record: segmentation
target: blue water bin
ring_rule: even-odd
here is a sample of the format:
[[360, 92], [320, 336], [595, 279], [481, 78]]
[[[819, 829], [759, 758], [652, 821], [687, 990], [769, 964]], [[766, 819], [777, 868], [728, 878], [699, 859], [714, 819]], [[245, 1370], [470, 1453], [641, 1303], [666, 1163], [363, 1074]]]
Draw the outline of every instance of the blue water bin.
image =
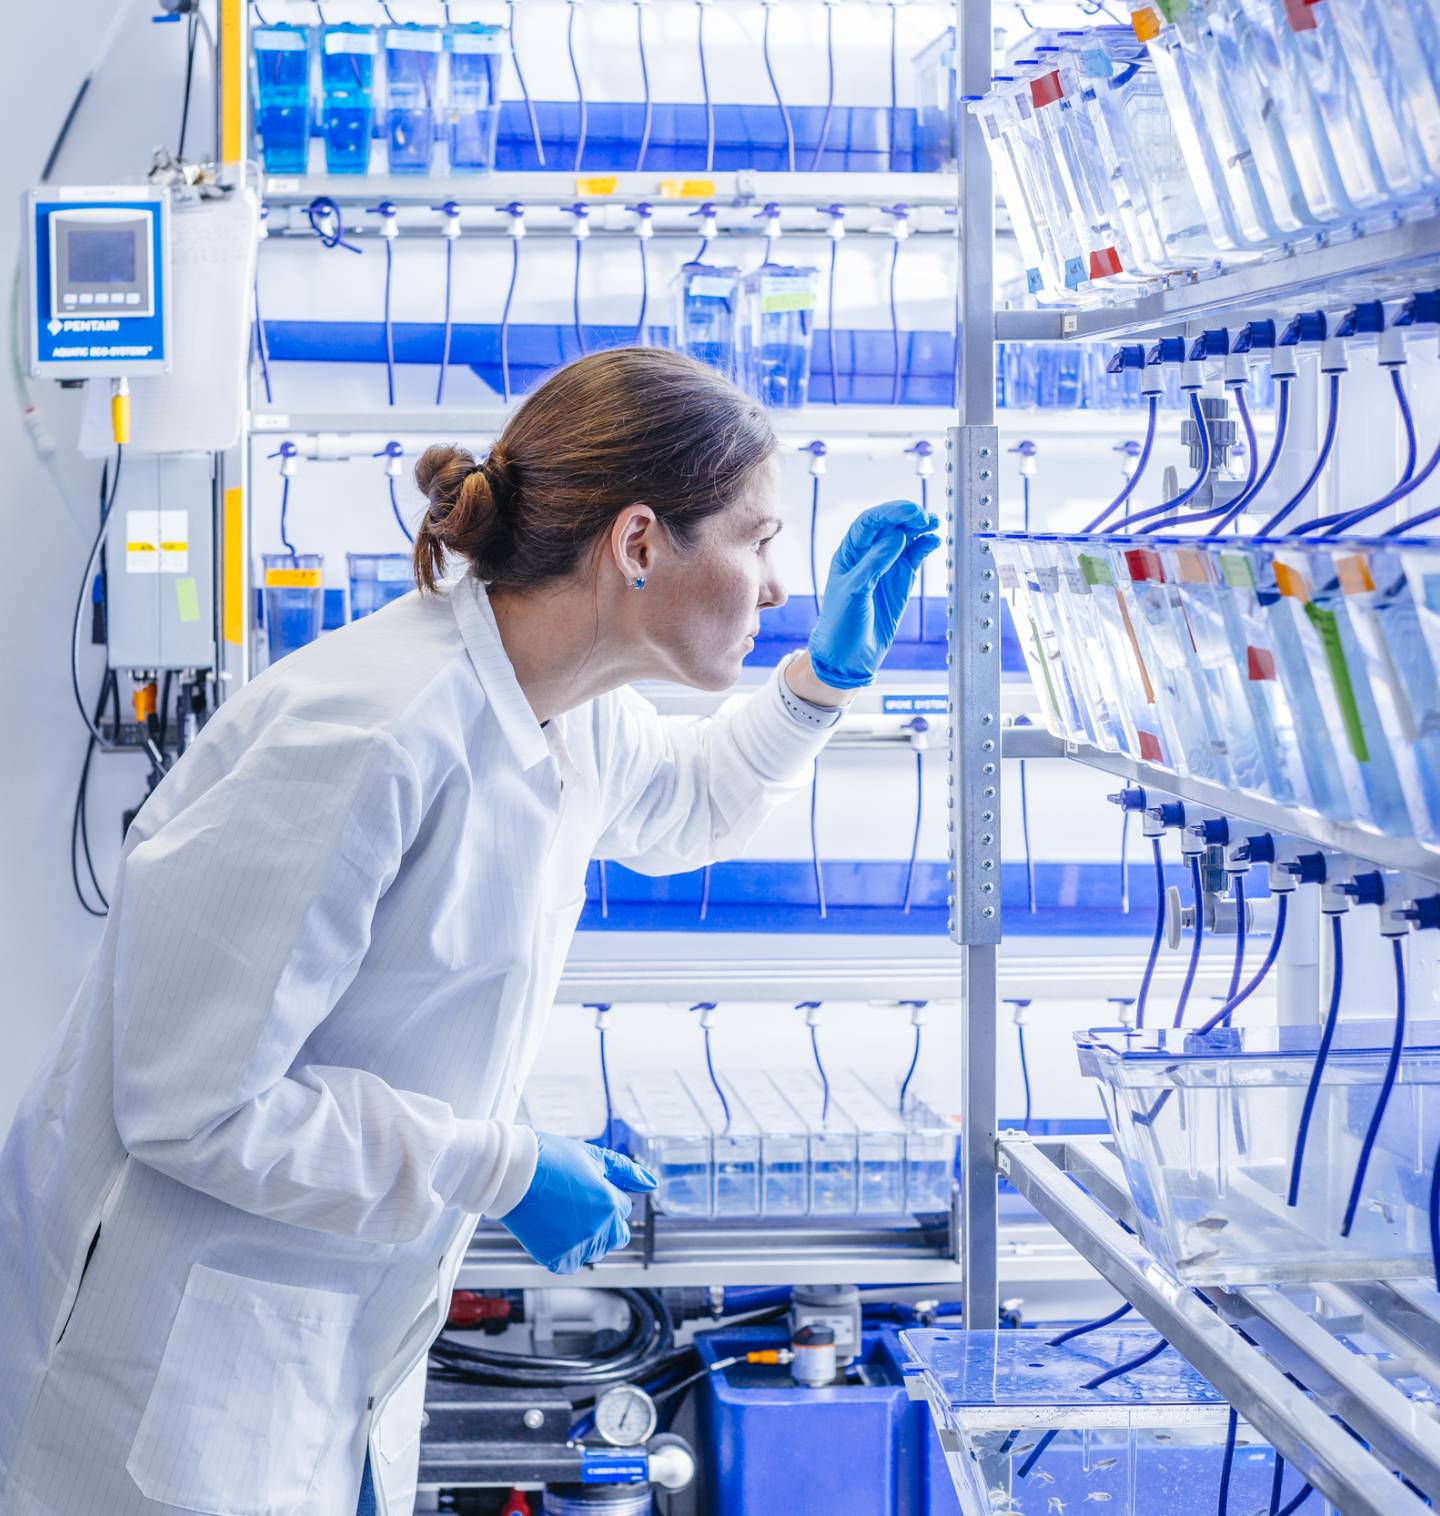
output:
[[310, 28], [283, 23], [257, 28], [252, 32], [255, 71], [256, 117], [264, 169], [270, 174], [299, 175], [307, 171], [311, 124], [310, 68]]
[[746, 274], [743, 281], [743, 318], [740, 329], [740, 365], [743, 388], [769, 409], [802, 408], [807, 401], [818, 272], [815, 268], [766, 264]]
[[315, 640], [324, 628], [324, 558], [320, 553], [265, 553], [262, 558], [264, 620], [268, 646], [268, 660], [271, 665], [287, 654]]
[[455, 173], [489, 172], [494, 168], [502, 86], [505, 31], [501, 27], [478, 22], [449, 26], [445, 32], [445, 44], [449, 57], [448, 107], [445, 113], [450, 172]]
[[349, 595], [349, 620], [354, 621], [370, 614], [408, 593], [415, 587], [413, 565], [410, 555], [403, 553], [347, 553]]
[[376, 35], [374, 27], [347, 23], [323, 27], [321, 34], [321, 73], [323, 92], [323, 129], [326, 171], [333, 174], [365, 174], [369, 171], [374, 120], [374, 86]]

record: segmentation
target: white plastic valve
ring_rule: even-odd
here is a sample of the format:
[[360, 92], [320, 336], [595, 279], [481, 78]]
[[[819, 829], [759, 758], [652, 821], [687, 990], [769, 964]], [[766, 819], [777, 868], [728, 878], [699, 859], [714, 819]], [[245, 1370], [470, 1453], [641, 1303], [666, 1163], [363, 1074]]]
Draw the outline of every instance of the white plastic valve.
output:
[[[587, 206], [569, 210], [572, 217], [571, 235], [578, 241], [586, 240], [590, 234], [590, 227]], [[567, 0], [573, 4], [580, 3], [580, 0]]]
[[653, 238], [654, 234], [653, 218], [650, 214], [637, 212], [633, 232], [640, 240], [647, 240]]
[[816, 441], [800, 449], [809, 454], [808, 473], [813, 477], [823, 477], [827, 472], [825, 443]]
[[299, 460], [298, 453], [293, 452], [286, 454], [282, 454], [280, 462], [280, 473], [282, 478], [289, 479], [295, 478], [299, 471]]
[[1329, 336], [1321, 345], [1321, 373], [1345, 373], [1348, 369], [1348, 356], [1344, 339]]
[[1404, 330], [1392, 325], [1382, 330], [1378, 337], [1377, 350], [1377, 359], [1380, 366], [1394, 368], [1405, 365], [1407, 361], [1407, 353]]
[[911, 232], [908, 213], [897, 210], [885, 212], [892, 219], [888, 231], [889, 235], [897, 242], [906, 240]]
[[381, 220], [378, 235], [385, 240], [394, 240], [399, 236], [398, 213], [392, 203], [384, 202], [378, 209]]
[[648, 1474], [651, 1482], [668, 1491], [682, 1491], [693, 1483], [697, 1471], [694, 1456], [689, 1450], [677, 1442], [658, 1447], [648, 1455]]
[[526, 234], [525, 211], [523, 207], [518, 207], [513, 209], [506, 207], [505, 212], [508, 218], [507, 235], [517, 241], [524, 238]]
[[1036, 476], [1038, 471], [1038, 455], [1033, 453], [1027, 454], [1021, 453], [1018, 465], [1018, 471], [1021, 476], [1027, 478], [1032, 478]]
[[1295, 347], [1276, 347], [1271, 353], [1271, 374], [1274, 379], [1294, 379], [1298, 372]]
[[1198, 361], [1187, 360], [1180, 365], [1180, 388], [1184, 391], [1198, 391], [1203, 388], [1205, 382], [1203, 364]]
[[443, 238], [454, 240], [460, 238], [462, 230], [460, 209], [457, 205], [453, 210], [445, 209], [441, 230]]
[[1157, 363], [1145, 365], [1141, 372], [1140, 390], [1143, 396], [1159, 395], [1163, 393], [1165, 386], [1163, 367]]
[[611, 1006], [596, 1006], [595, 1025], [598, 1032], [608, 1030], [613, 1012]]
[[698, 214], [699, 224], [698, 233], [702, 240], [707, 243], [715, 240], [718, 233], [718, 214], [712, 205], [706, 205], [699, 210]]
[[933, 451], [927, 452], [914, 448], [909, 450], [915, 454], [916, 460], [916, 477], [927, 478], [934, 476], [934, 458]]
[[[825, 213], [828, 217], [827, 235], [831, 241], [838, 242], [843, 240], [846, 235], [846, 230], [843, 208], [837, 207], [833, 209], [826, 208]], [[826, 0], [826, 3], [836, 3], [836, 0]]]
[[395, 448], [387, 447], [383, 466], [385, 474], [391, 478], [400, 478], [403, 472], [403, 452]]
[[1250, 372], [1248, 353], [1227, 353], [1224, 362], [1224, 383], [1228, 386], [1243, 384], [1248, 381]]
[[[762, 218], [761, 235], [770, 240], [778, 240], [782, 235], [781, 219], [778, 206], [773, 211], [764, 214]], [[774, 3], [774, 0], [762, 0], [762, 3]]]

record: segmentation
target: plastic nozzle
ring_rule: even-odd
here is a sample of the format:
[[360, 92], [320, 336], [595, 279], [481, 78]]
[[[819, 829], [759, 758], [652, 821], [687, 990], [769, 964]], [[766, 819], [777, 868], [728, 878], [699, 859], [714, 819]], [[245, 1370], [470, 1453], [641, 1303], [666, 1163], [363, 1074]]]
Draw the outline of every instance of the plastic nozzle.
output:
[[117, 446], [128, 444], [131, 438], [131, 402], [128, 378], [121, 377], [114, 380], [111, 398], [111, 418], [113, 439]]
[[1111, 803], [1118, 805], [1123, 811], [1134, 812], [1147, 810], [1147, 799], [1145, 789], [1138, 787], [1131, 787], [1109, 794], [1106, 799]]

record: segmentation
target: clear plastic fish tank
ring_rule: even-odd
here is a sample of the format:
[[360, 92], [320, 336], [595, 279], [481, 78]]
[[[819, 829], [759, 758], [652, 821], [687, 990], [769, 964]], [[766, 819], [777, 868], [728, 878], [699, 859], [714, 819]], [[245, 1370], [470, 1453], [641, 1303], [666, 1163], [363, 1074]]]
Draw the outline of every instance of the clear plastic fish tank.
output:
[[374, 96], [377, 41], [375, 28], [348, 22], [321, 28], [321, 75], [323, 94], [323, 131], [326, 171], [333, 174], [363, 174], [369, 171], [374, 123]]
[[440, 67], [444, 36], [440, 27], [409, 24], [386, 29], [384, 36], [386, 68], [386, 97], [385, 118], [389, 171], [395, 174], [429, 174], [445, 102], [441, 93]]
[[315, 640], [323, 630], [324, 594], [324, 558], [320, 553], [266, 553], [262, 557], [264, 621], [270, 663]]
[[915, 169], [920, 172], [944, 172], [955, 168], [957, 160], [957, 56], [954, 27], [946, 29], [912, 59], [917, 104]]
[[1408, 1024], [1398, 1069], [1371, 1147], [1366, 1140], [1380, 1101], [1393, 1038], [1386, 985], [1375, 1019], [1340, 1021], [1316, 1080], [1320, 1027], [1222, 1027], [1208, 1033], [1101, 1028], [1075, 1034], [1082, 1073], [1096, 1079], [1147, 1247], [1180, 1283], [1194, 1287], [1431, 1276], [1430, 1193], [1440, 1139], [1440, 1021]]
[[307, 173], [311, 128], [310, 29], [285, 23], [255, 28], [252, 32], [256, 102], [256, 125], [259, 133], [264, 170], [270, 174], [297, 175]]
[[406, 553], [348, 553], [347, 560], [349, 595], [349, 620], [354, 621], [373, 613], [414, 588], [413, 561]]
[[672, 285], [675, 303], [674, 342], [676, 350], [719, 371], [734, 380], [738, 374], [738, 347], [740, 316], [740, 277], [738, 267], [692, 262], [681, 266]]
[[[1170, 1347], [1144, 1365], [1094, 1386], [1105, 1373], [1147, 1353], [1160, 1339], [1147, 1326], [1126, 1324], [1098, 1330], [1055, 1348], [1035, 1329], [992, 1331], [906, 1330], [900, 1338], [910, 1357], [903, 1372], [925, 1397], [965, 1516], [1215, 1516], [1224, 1465], [1229, 1409], [1208, 1382]], [[1234, 1514], [1269, 1511], [1275, 1464], [1274, 1450], [1244, 1421], [1238, 1424], [1230, 1471], [1228, 1510]], [[1287, 1472], [1286, 1500], [1300, 1489], [1300, 1476]], [[1311, 1508], [1319, 1516], [1327, 1509], [1317, 1497]]]
[[506, 31], [501, 26], [475, 22], [448, 26], [445, 31], [445, 45], [449, 60], [449, 90], [445, 118], [449, 166], [451, 173], [479, 173], [493, 170], [500, 113]]
[[798, 408], [807, 404], [818, 273], [814, 268], [765, 263], [743, 277], [743, 319], [740, 325], [739, 361], [742, 386], [768, 409]]

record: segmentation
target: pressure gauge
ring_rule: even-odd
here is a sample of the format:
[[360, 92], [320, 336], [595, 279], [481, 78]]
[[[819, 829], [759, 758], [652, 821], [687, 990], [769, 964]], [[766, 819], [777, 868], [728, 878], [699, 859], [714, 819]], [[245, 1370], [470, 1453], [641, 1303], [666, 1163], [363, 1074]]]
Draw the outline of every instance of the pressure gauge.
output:
[[607, 1391], [595, 1405], [595, 1426], [599, 1435], [612, 1446], [626, 1448], [636, 1447], [645, 1444], [655, 1432], [657, 1421], [655, 1404], [649, 1395], [637, 1385], [621, 1384]]

